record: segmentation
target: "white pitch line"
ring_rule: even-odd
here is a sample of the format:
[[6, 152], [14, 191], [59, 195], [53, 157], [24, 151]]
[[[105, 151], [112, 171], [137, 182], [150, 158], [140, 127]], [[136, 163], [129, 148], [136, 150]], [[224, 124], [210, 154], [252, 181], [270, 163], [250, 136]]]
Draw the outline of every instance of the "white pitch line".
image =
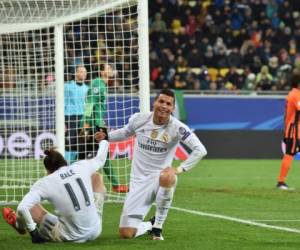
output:
[[210, 213], [206, 213], [204, 212], [187, 209], [176, 207], [171, 207], [171, 209], [179, 211], [197, 215], [208, 217], [216, 218], [225, 220], [232, 221], [244, 224], [251, 225], [259, 227], [273, 229], [283, 231], [296, 233], [300, 234], [300, 230], [293, 228], [284, 227], [271, 225], [256, 222], [248, 220], [241, 219], [233, 217], [216, 214]]
[[251, 220], [249, 221], [260, 222], [300, 222], [300, 220], [298, 219], [268, 219], [270, 220], [266, 219], [253, 219], [255, 220]]

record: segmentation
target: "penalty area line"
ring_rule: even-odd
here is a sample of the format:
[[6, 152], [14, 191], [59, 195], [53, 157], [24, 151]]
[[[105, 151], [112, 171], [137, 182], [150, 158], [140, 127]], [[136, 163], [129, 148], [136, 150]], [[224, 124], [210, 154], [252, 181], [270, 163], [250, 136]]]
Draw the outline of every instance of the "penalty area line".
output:
[[194, 210], [187, 209], [176, 207], [171, 207], [172, 210], [188, 213], [196, 215], [208, 217], [221, 219], [235, 222], [243, 224], [255, 226], [263, 228], [267, 228], [276, 230], [289, 232], [296, 233], [300, 234], [300, 230], [293, 228], [284, 227], [278, 226], [270, 225], [263, 223], [256, 222], [248, 220], [241, 219], [233, 217], [216, 214], [203, 212]]

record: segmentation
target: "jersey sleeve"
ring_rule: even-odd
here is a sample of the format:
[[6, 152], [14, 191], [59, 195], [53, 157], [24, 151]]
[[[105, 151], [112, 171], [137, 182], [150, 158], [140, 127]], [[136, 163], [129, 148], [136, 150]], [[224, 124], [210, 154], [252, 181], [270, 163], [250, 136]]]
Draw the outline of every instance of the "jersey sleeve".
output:
[[25, 222], [26, 228], [29, 232], [33, 231], [36, 227], [36, 224], [33, 219], [31, 215], [30, 210], [33, 206], [40, 203], [40, 202], [46, 198], [44, 198], [43, 185], [41, 181], [38, 181], [33, 185], [28, 193], [27, 193], [19, 204], [17, 209], [17, 213], [23, 220]]
[[128, 124], [126, 125], [122, 128], [109, 132], [108, 137], [109, 137], [109, 141], [121, 141], [126, 139], [135, 134], [136, 124], [138, 122], [139, 118], [139, 113], [136, 113], [130, 118]]
[[109, 144], [107, 140], [103, 140], [99, 143], [99, 147], [97, 153], [97, 154], [94, 158], [87, 160], [83, 160], [74, 164], [84, 165], [82, 166], [85, 168], [86, 170], [87, 168], [91, 175], [92, 174], [99, 170], [99, 169], [103, 167], [106, 161], [108, 153], [108, 150]]
[[188, 158], [180, 164], [180, 168], [181, 166], [184, 171], [187, 171], [194, 167], [207, 153], [206, 149], [199, 139], [187, 126], [182, 124], [178, 129], [180, 140], [183, 143], [189, 148], [192, 150], [192, 151]]

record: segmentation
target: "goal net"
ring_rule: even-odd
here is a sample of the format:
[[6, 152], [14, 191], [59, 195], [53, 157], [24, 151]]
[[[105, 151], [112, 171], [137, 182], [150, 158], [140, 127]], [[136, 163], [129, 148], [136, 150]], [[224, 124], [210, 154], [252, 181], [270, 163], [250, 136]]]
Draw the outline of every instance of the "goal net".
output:
[[[5, 204], [19, 202], [35, 181], [46, 174], [42, 161], [44, 149], [55, 146], [63, 154], [70, 163], [79, 159], [91, 157], [98, 149], [89, 135], [101, 128], [111, 130], [123, 127], [134, 112], [149, 110], [149, 87], [147, 27], [147, 0], [61, 0], [0, 0], [0, 104], [0, 203]], [[133, 138], [129, 140], [110, 144], [108, 161], [102, 171], [110, 201], [122, 201], [129, 181], [130, 166], [133, 148]]]

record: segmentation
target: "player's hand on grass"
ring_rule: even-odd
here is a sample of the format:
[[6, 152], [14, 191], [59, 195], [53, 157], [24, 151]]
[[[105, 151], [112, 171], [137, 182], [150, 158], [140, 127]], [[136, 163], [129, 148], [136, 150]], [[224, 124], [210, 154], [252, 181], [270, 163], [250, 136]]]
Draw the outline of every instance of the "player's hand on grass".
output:
[[32, 243], [37, 244], [45, 243], [47, 241], [43, 238], [42, 237], [37, 229], [34, 229], [34, 230], [30, 232], [31, 237], [32, 241]]

